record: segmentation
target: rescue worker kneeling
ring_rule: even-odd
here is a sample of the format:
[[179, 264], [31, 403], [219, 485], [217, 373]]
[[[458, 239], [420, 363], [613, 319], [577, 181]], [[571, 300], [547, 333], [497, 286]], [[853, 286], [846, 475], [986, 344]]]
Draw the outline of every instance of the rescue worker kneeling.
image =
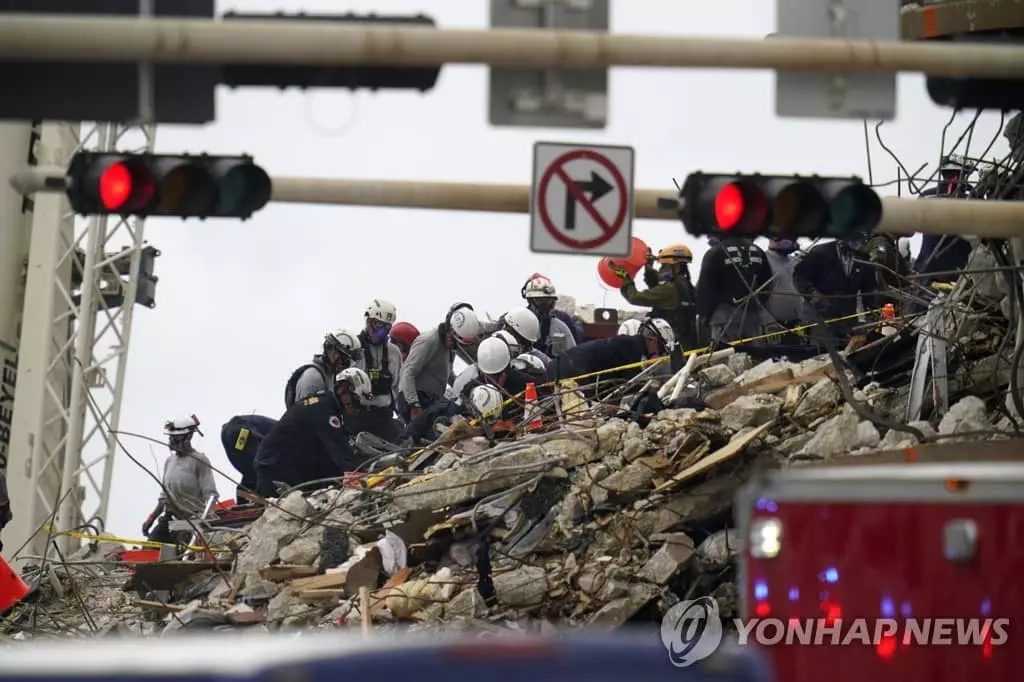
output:
[[[593, 397], [599, 389], [612, 383], [617, 384], [628, 380], [644, 369], [641, 365], [643, 361], [668, 355], [675, 344], [673, 329], [664, 319], [656, 318], [642, 321], [635, 336], [629, 333], [634, 325], [622, 324], [620, 335], [586, 342], [570, 350], [555, 360], [548, 372], [550, 380], [579, 379], [581, 389], [587, 397]], [[663, 361], [667, 369], [669, 362]]]
[[256, 474], [254, 461], [261, 442], [277, 424], [276, 420], [260, 415], [236, 415], [222, 426], [221, 441], [227, 458], [242, 477], [237, 488], [236, 497], [241, 498], [241, 492], [256, 492]]
[[[264, 497], [278, 497], [275, 481], [294, 486], [317, 480], [341, 477], [344, 472], [354, 470], [361, 461], [360, 456], [352, 450], [343, 421], [345, 406], [360, 402], [351, 379], [353, 372], [360, 372], [369, 384], [369, 378], [360, 370], [351, 367], [337, 375], [333, 390], [319, 393], [298, 402], [288, 409], [260, 445], [255, 461], [258, 494]], [[326, 482], [317, 487], [327, 486]]]

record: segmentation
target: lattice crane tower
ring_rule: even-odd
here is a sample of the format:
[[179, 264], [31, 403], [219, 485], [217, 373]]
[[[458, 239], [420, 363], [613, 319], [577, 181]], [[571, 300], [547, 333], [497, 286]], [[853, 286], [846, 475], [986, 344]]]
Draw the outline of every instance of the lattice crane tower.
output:
[[[0, 193], [0, 220], [16, 237], [0, 237], [19, 249], [0, 253], [0, 377], [4, 380], [0, 401], [0, 444], [0, 458], [4, 453], [14, 519], [4, 531], [5, 554], [22, 564], [49, 551], [54, 539], [65, 554], [78, 542], [67, 536], [54, 536], [47, 528], [64, 531], [90, 525], [102, 531], [108, 508], [132, 322], [140, 281], [140, 265], [144, 248], [142, 221], [101, 217], [75, 221], [63, 194], [42, 193], [29, 200], [7, 191]], [[152, 151], [156, 127], [38, 122], [33, 124], [0, 124], [0, 174], [29, 165], [66, 168], [72, 154], [80, 149]], [[13, 412], [8, 397], [13, 388]]]

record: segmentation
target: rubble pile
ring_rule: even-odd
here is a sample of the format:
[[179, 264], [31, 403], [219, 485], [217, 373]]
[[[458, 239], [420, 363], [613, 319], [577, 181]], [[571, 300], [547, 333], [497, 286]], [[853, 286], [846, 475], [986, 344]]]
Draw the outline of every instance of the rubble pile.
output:
[[[545, 624], [613, 629], [628, 623], [657, 623], [672, 604], [693, 596], [715, 595], [726, 619], [735, 615], [737, 596], [735, 560], [743, 542], [731, 525], [737, 488], [766, 468], [797, 466], [913, 445], [923, 438], [1005, 438], [1014, 428], [1000, 400], [994, 413], [980, 396], [963, 395], [966, 387], [999, 381], [999, 363], [965, 363], [949, 387], [956, 400], [941, 418], [904, 425], [908, 396], [907, 386], [853, 385], [856, 406], [847, 403], [828, 355], [800, 362], [764, 361], [731, 350], [711, 355], [713, 361], [694, 370], [686, 392], [694, 406], [661, 410], [644, 425], [616, 417], [613, 405], [579, 412], [581, 400], [572, 393], [562, 398], [563, 418], [541, 431], [490, 444], [482, 435], [439, 439], [421, 471], [368, 474], [359, 481], [310, 493], [296, 489], [276, 500], [244, 531], [211, 530], [205, 540], [216, 551], [200, 561], [135, 565], [131, 575], [96, 569], [97, 546], [42, 575], [37, 602], [42, 614], [60, 604], [67, 635], [85, 636], [111, 630], [158, 635], [196, 627], [294, 629], [349, 627], [527, 628]], [[22, 616], [8, 629], [29, 634], [46, 624], [46, 615]], [[983, 339], [981, 357], [995, 345]]]

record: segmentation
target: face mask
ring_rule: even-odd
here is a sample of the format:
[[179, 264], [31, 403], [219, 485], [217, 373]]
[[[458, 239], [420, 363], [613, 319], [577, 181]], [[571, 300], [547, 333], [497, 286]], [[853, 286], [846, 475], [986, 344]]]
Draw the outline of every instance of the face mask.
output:
[[378, 328], [372, 330], [369, 336], [372, 343], [379, 345], [383, 344], [388, 340], [390, 331], [388, 328]]
[[664, 271], [660, 273], [660, 280], [663, 282], [671, 282], [674, 278], [674, 274], [670, 271]]

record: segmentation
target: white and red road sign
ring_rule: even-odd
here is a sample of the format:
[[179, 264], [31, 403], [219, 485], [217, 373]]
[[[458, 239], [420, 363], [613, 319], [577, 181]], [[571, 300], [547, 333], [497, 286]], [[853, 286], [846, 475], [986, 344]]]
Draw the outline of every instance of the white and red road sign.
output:
[[635, 153], [633, 147], [576, 145], [561, 143], [536, 142], [534, 149], [534, 163], [531, 199], [531, 251], [539, 253], [574, 253], [601, 256], [626, 256], [630, 252], [632, 233], [634, 167]]

